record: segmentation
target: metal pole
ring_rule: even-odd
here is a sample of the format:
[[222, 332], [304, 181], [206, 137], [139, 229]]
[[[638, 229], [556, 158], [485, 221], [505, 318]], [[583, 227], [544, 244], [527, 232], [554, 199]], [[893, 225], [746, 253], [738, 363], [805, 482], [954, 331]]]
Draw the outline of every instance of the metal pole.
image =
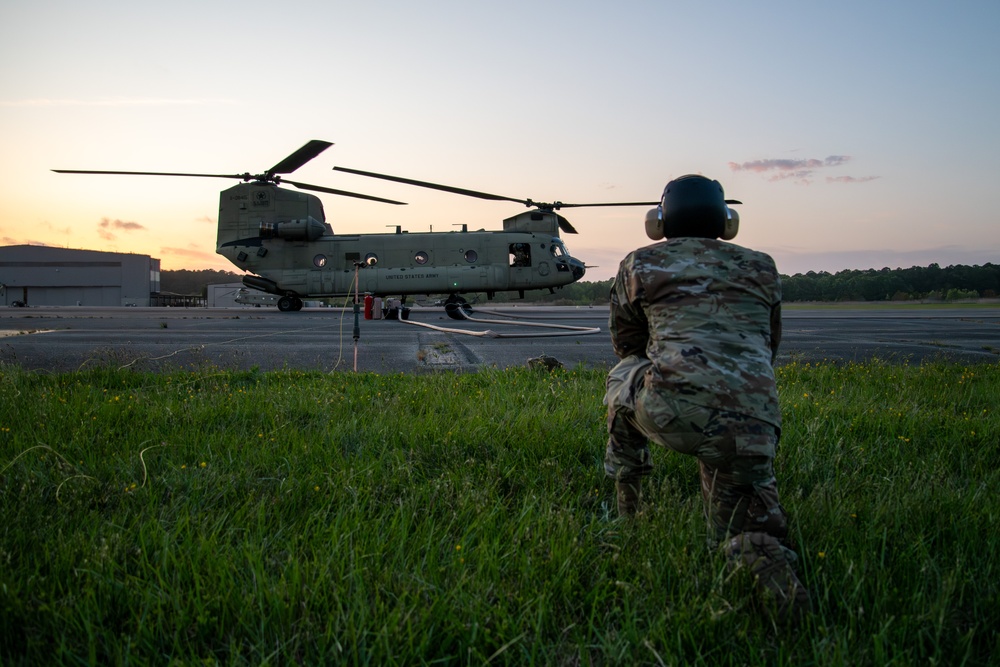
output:
[[353, 330], [354, 348], [354, 372], [358, 371], [358, 343], [360, 336], [360, 319], [359, 321], [360, 307], [358, 294], [359, 290], [359, 273], [360, 263], [355, 262], [355, 290], [353, 310], [354, 314], [354, 326]]

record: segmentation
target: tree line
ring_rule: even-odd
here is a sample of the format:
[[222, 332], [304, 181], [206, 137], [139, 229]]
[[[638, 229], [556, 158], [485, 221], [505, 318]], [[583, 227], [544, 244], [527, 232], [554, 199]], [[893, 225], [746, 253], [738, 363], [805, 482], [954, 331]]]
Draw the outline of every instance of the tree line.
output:
[[[787, 302], [886, 301], [926, 300], [949, 301], [1000, 297], [1000, 265], [989, 263], [979, 266], [953, 265], [942, 268], [935, 263], [928, 266], [903, 269], [888, 269], [846, 270], [834, 273], [811, 271], [790, 276], [782, 275], [783, 300]], [[608, 303], [612, 279], [602, 281], [582, 281], [566, 286], [552, 294], [545, 290], [527, 291], [523, 300], [514, 292], [500, 292], [493, 299], [498, 302], [543, 303], [558, 305], [595, 305]], [[243, 275], [228, 271], [204, 270], [161, 271], [161, 291], [178, 294], [206, 296], [208, 284], [240, 283]], [[470, 302], [485, 302], [485, 295], [466, 295]]]
[[[997, 298], [1000, 294], [1000, 265], [988, 263], [981, 266], [953, 265], [942, 268], [935, 263], [925, 267], [912, 267], [905, 269], [888, 269], [846, 270], [834, 273], [813, 271], [781, 276], [783, 297], [785, 302], [890, 301], [924, 300], [935, 301], [951, 301], [984, 298]], [[581, 305], [607, 303], [612, 280], [595, 282], [580, 282], [569, 285], [553, 294], [543, 291], [526, 294], [525, 301]]]
[[831, 274], [827, 272], [809, 272], [782, 278], [783, 299], [787, 301], [887, 301], [930, 300], [949, 301], [982, 298], [996, 298], [1000, 293], [1000, 265], [988, 263], [981, 266], [951, 265], [943, 268], [935, 263], [925, 267], [912, 267], [905, 269], [888, 269], [846, 270]]
[[240, 283], [243, 275], [230, 271], [204, 269], [206, 270], [160, 270], [160, 292], [174, 294], [207, 297], [208, 285], [217, 284]]

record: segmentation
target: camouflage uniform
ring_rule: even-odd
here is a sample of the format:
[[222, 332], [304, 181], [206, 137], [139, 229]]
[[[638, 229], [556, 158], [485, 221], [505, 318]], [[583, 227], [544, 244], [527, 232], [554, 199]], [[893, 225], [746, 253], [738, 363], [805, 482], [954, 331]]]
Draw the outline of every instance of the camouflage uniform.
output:
[[786, 514], [780, 505], [773, 465], [782, 423], [772, 364], [780, 341], [780, 279], [770, 256], [716, 239], [680, 237], [635, 250], [622, 261], [611, 291], [610, 330], [614, 349], [621, 361], [607, 376], [608, 436], [604, 469], [617, 483], [620, 513], [633, 513], [638, 505], [641, 478], [652, 470], [649, 440], [669, 449], [697, 457], [711, 545], [744, 533], [759, 532], [780, 539], [787, 535]]

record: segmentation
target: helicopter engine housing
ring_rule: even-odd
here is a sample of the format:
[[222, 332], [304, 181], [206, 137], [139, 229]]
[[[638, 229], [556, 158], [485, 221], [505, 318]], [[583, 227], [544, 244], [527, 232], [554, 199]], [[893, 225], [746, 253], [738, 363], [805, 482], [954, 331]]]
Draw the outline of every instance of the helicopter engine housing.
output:
[[326, 233], [327, 229], [325, 224], [311, 217], [305, 219], [276, 222], [260, 221], [259, 234], [261, 238], [266, 239], [277, 238], [292, 241], [314, 241], [320, 238]]

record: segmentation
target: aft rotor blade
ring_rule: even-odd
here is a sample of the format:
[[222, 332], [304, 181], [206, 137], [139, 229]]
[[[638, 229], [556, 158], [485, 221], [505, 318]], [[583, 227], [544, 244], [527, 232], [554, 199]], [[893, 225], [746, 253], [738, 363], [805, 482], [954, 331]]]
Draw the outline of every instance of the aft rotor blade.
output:
[[339, 171], [412, 185], [484, 199], [499, 201], [508, 201], [531, 206], [530, 200], [519, 199], [444, 185], [411, 179], [335, 166], [333, 169]]
[[335, 189], [290, 181], [282, 179], [280, 183], [291, 185], [301, 189], [351, 197], [392, 204], [399, 205], [406, 205], [406, 202], [402, 202], [393, 200]]
[[[247, 174], [237, 174], [233, 175], [215, 174], [189, 173], [158, 172], [117, 171], [95, 170], [54, 170], [57, 173], [112, 175], [141, 175], [164, 176], [201, 177], [226, 178], [248, 181], [258, 178]], [[280, 179], [280, 183], [286, 183], [301, 189], [310, 190], [332, 194], [352, 197], [386, 203], [403, 205], [407, 203], [388, 199], [340, 190]]]
[[133, 171], [80, 170], [69, 170], [53, 169], [52, 171], [58, 173], [88, 174], [111, 175], [142, 175], [165, 176], [201, 177], [224, 178], [243, 180], [250, 180], [249, 174], [213, 174], [191, 173], [155, 172]]
[[333, 144], [329, 142], [321, 140], [312, 140], [271, 168], [267, 173], [270, 174], [285, 174], [293, 172], [317, 156]]

